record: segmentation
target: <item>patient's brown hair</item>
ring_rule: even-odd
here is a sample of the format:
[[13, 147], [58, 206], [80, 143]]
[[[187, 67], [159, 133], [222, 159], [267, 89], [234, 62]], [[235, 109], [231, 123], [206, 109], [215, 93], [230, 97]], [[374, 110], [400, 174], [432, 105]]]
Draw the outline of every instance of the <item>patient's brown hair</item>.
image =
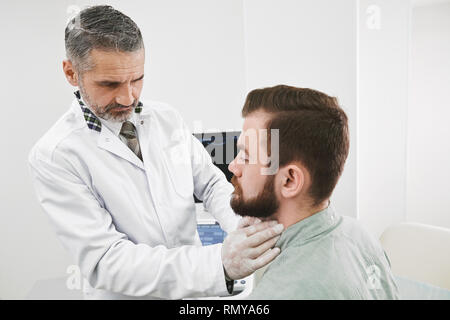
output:
[[309, 193], [316, 206], [330, 197], [343, 170], [345, 161], [348, 155], [349, 145], [348, 118], [339, 105], [337, 99], [319, 91], [306, 88], [300, 88], [283, 85], [253, 90], [247, 96], [241, 115], [245, 117], [256, 111], [264, 111], [272, 115], [267, 125], [268, 132], [272, 129], [279, 129], [279, 164], [280, 168], [294, 161], [299, 161], [305, 166], [311, 176], [312, 182]]

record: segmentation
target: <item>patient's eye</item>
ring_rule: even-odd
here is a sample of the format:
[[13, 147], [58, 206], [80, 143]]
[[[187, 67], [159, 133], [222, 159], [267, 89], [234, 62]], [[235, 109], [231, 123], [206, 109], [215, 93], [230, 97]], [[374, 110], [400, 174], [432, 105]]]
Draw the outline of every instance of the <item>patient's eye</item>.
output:
[[248, 155], [246, 154], [244, 150], [241, 150], [239, 153], [239, 157], [242, 162], [247, 163], [248, 163], [249, 159]]

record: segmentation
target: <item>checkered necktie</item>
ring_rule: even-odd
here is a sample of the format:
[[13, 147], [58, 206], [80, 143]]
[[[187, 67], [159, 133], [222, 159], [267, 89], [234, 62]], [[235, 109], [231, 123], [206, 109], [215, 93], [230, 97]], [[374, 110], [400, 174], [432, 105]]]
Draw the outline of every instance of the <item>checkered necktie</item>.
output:
[[123, 137], [124, 139], [120, 139], [125, 142], [130, 149], [142, 160], [142, 156], [138, 139], [137, 138], [136, 131], [135, 127], [133, 123], [129, 121], [124, 121], [120, 133], [121, 138]]

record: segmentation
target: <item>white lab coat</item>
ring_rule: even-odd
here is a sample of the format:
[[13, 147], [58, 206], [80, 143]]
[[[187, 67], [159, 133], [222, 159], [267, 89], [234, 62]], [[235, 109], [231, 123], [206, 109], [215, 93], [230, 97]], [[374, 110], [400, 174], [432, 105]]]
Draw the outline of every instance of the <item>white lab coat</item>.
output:
[[221, 258], [221, 244], [202, 247], [196, 228], [196, 218], [193, 194], [204, 201], [204, 206], [219, 222], [224, 230], [229, 232], [235, 229], [238, 219], [229, 206], [230, 195], [233, 189], [221, 171], [213, 165], [209, 155], [198, 140], [192, 136], [177, 111], [166, 104], [157, 102], [144, 102], [142, 112], [136, 115], [138, 135], [144, 163], [103, 124], [100, 132], [88, 128], [79, 104], [76, 98], [71, 107], [35, 145], [29, 154], [29, 164], [39, 201], [50, 219], [63, 246], [71, 253], [89, 285], [84, 297], [93, 299], [162, 298], [177, 299], [196, 296], [216, 296], [227, 292]]

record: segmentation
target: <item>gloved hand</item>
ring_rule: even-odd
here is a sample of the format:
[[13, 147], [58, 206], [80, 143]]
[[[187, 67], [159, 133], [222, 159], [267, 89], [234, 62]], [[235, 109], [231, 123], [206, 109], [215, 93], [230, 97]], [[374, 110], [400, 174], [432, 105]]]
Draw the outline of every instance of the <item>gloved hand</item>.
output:
[[279, 236], [284, 229], [284, 226], [276, 221], [269, 221], [261, 222], [258, 218], [244, 217], [239, 223], [238, 228], [234, 231], [228, 234], [223, 243], [222, 248], [222, 260], [225, 272], [228, 277], [234, 280], [243, 278], [251, 274], [255, 271], [272, 261], [280, 252], [279, 248], [272, 248], [276, 243], [280, 236]]

